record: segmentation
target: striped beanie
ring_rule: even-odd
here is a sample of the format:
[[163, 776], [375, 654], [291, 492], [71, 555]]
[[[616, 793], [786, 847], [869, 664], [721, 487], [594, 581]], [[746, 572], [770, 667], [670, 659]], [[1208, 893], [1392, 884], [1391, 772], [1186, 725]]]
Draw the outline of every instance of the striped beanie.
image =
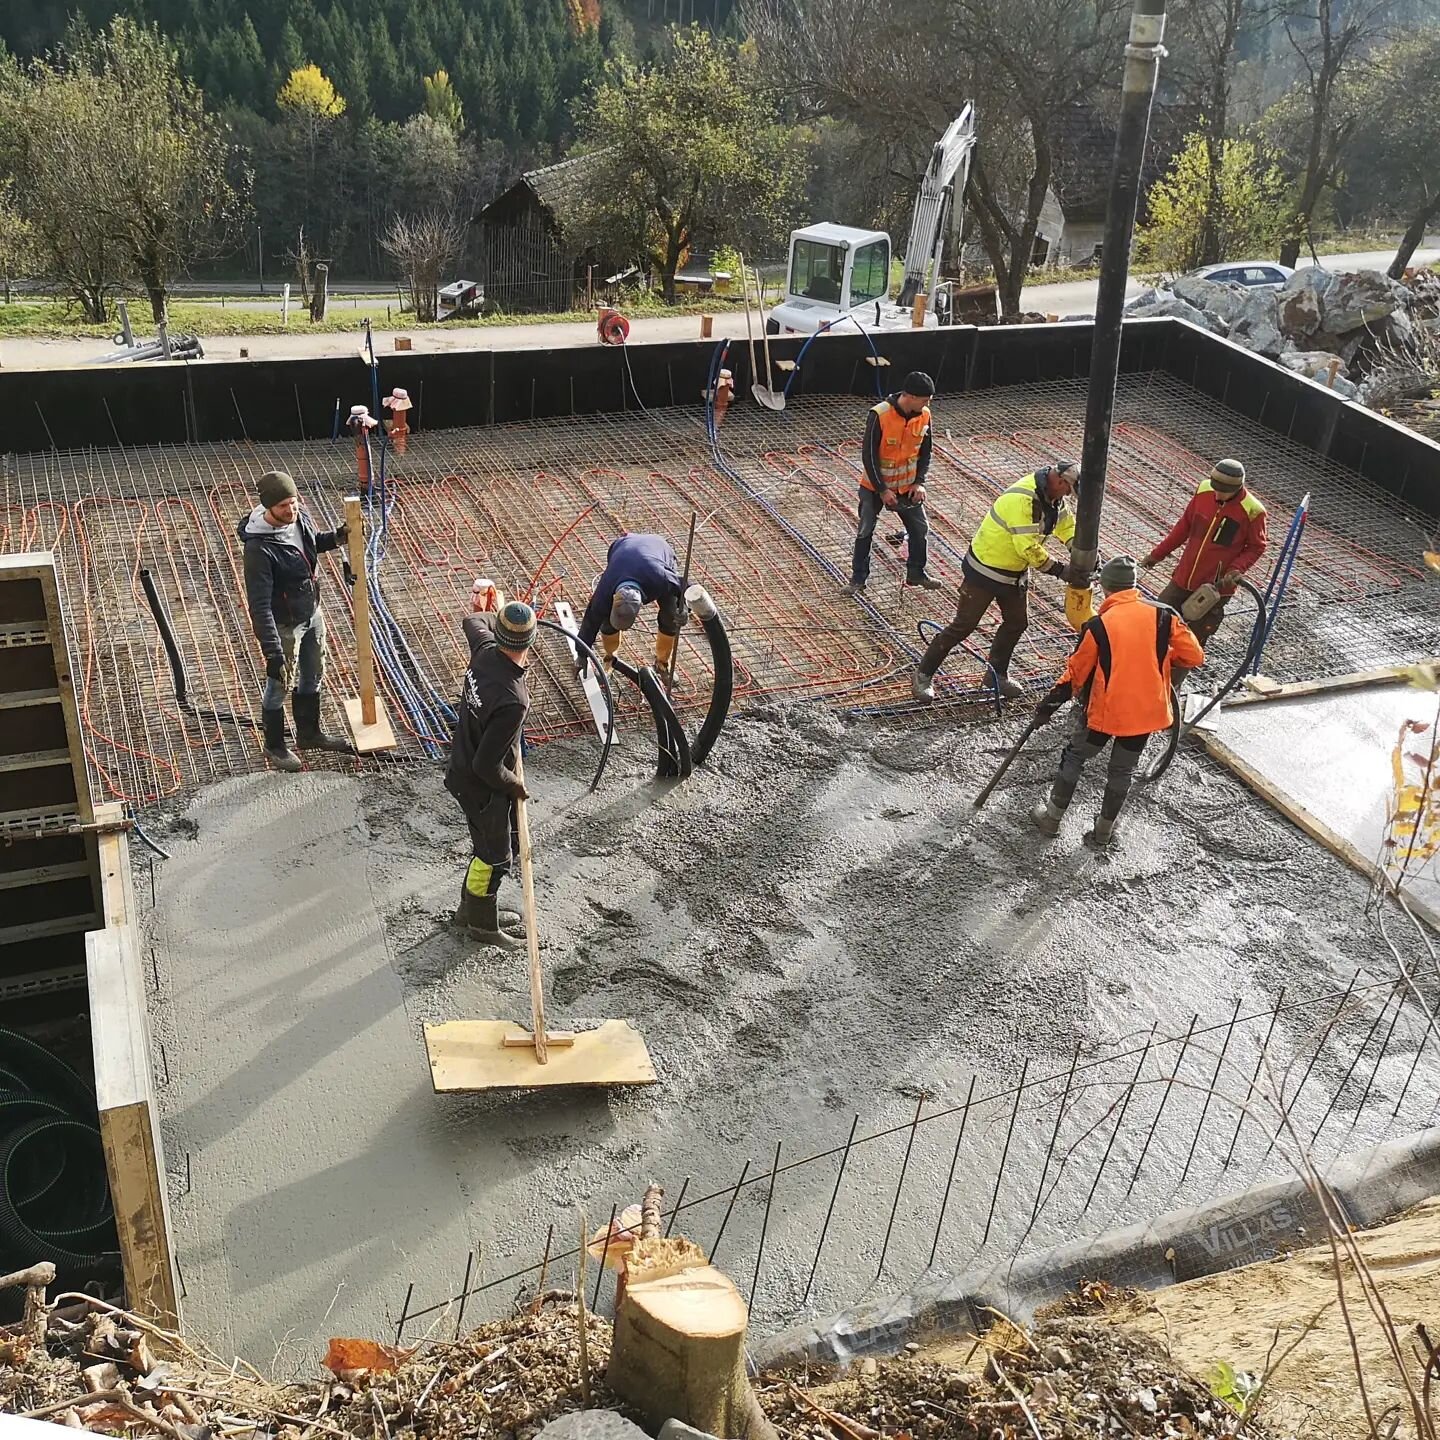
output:
[[503, 648], [514, 650], [525, 650], [533, 644], [537, 630], [537, 622], [534, 610], [526, 602], [512, 600], [506, 603], [499, 612], [494, 623], [494, 632], [497, 643]]
[[1245, 467], [1238, 460], [1227, 458], [1216, 463], [1209, 477], [1213, 486], [1217, 489], [1232, 492], [1238, 491], [1245, 483], [1246, 476]]

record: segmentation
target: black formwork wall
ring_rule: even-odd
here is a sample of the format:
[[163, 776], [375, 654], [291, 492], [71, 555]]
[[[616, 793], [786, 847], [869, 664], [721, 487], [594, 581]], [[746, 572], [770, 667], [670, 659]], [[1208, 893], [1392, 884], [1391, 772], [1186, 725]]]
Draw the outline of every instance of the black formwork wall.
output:
[[[328, 438], [352, 404], [373, 405], [371, 374], [358, 346], [354, 357], [94, 366], [52, 371], [0, 371], [0, 413], [6, 414], [9, 449], [19, 452], [99, 446]], [[732, 339], [717, 364], [717, 341], [464, 352], [380, 354], [380, 391], [403, 385], [413, 399], [412, 427], [443, 428], [700, 403], [719, 363], [730, 369], [742, 395], [753, 381], [744, 334]], [[1425, 513], [1440, 514], [1440, 447], [1330, 390], [1183, 321], [1164, 318], [1129, 320], [1124, 328], [1120, 369], [1131, 373], [1166, 371], [1232, 410], [1364, 476]], [[925, 369], [944, 393], [1086, 378], [1089, 371], [1092, 328], [1087, 322], [988, 328], [958, 327], [873, 335], [827, 334], [808, 347], [790, 392], [867, 395], [895, 388], [910, 369]], [[805, 344], [801, 337], [776, 337], [769, 342], [778, 385]]]

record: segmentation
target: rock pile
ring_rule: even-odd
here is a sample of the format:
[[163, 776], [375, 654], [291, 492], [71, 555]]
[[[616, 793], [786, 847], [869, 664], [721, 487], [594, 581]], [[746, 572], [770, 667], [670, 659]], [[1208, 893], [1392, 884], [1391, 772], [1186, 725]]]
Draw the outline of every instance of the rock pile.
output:
[[1127, 316], [1176, 316], [1273, 359], [1291, 369], [1329, 384], [1341, 395], [1371, 404], [1390, 403], [1395, 397], [1397, 369], [1413, 371], [1413, 381], [1399, 381], [1422, 391], [1434, 382], [1423, 359], [1440, 338], [1440, 276], [1425, 270], [1402, 282], [1371, 269], [1339, 274], [1317, 266], [1299, 270], [1281, 290], [1247, 289], [1194, 277], [1181, 277], [1164, 289], [1148, 291], [1125, 307]]

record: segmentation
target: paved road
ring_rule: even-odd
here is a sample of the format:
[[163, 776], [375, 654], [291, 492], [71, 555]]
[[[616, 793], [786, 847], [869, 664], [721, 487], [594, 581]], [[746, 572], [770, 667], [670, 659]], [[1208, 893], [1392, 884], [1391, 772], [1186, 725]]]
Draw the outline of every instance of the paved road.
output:
[[[410, 334], [416, 351], [433, 352], [464, 350], [551, 348], [595, 343], [595, 327], [587, 321], [406, 331], [403, 327], [375, 332], [378, 349], [392, 353], [395, 334]], [[243, 348], [251, 359], [264, 359], [346, 355], [358, 352], [360, 333], [309, 334], [298, 328], [294, 333], [272, 336], [217, 337], [203, 341], [208, 358], [239, 359]], [[0, 364], [9, 369], [41, 369], [94, 363], [110, 349], [103, 340], [49, 339], [12, 339], [0, 341]], [[1098, 284], [1092, 280], [1028, 287], [1021, 298], [1025, 308], [1049, 314], [1088, 314], [1093, 312]], [[699, 316], [639, 317], [632, 322], [631, 343], [655, 343], [700, 337]], [[1323, 257], [1327, 269], [1384, 268], [1393, 256], [1393, 250]], [[743, 316], [729, 314], [716, 317], [716, 334], [743, 337]], [[1417, 251], [1416, 264], [1440, 259], [1440, 248]], [[1126, 292], [1132, 296], [1141, 293], [1144, 284], [1132, 278]]]

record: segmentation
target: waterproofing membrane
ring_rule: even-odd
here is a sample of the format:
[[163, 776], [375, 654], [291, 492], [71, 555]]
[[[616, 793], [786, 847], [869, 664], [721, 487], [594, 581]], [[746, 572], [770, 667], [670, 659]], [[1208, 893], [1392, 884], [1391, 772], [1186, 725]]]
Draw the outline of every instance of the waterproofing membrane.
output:
[[[935, 1334], [980, 1333], [999, 1312], [1028, 1325], [1038, 1309], [1087, 1281], [1101, 1280], [1118, 1287], [1152, 1290], [1199, 1277], [1270, 1260], [1319, 1241], [1326, 1229], [1321, 1204], [1299, 1178], [1258, 1186], [1201, 1206], [1177, 1210], [1151, 1221], [1009, 1261], [967, 1269], [954, 1277], [927, 1271], [905, 1292], [858, 1305], [819, 1322], [782, 1331], [758, 1346], [755, 1359], [762, 1366], [801, 1360], [841, 1363], [855, 1357], [893, 1352], [912, 1340]], [[1440, 1192], [1440, 1128], [1431, 1128], [1335, 1161], [1325, 1177], [1352, 1226], [1363, 1228], [1381, 1223]]]

